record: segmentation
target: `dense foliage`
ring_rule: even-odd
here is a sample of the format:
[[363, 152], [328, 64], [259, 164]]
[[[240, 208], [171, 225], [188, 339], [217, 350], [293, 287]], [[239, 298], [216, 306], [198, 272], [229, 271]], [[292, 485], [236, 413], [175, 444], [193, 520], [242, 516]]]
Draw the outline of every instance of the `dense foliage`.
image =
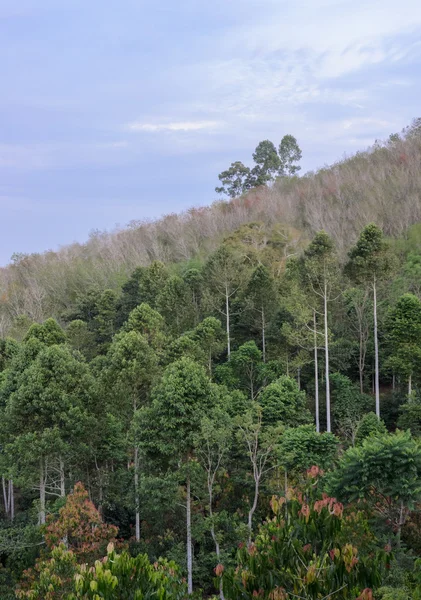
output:
[[[299, 598], [376, 599], [420, 597], [421, 469], [421, 229], [415, 218], [390, 238], [378, 224], [364, 223], [344, 241], [312, 224], [301, 231], [260, 215], [259, 220], [241, 220], [227, 230], [215, 230], [211, 243], [173, 255], [169, 236], [167, 260], [139, 260], [129, 274], [117, 265], [110, 279], [111, 267], [81, 259], [78, 274], [72, 261], [63, 269], [60, 294], [49, 280], [49, 258], [20, 258], [2, 274], [8, 281], [1, 299], [4, 335], [0, 340], [0, 461], [3, 495], [0, 534], [0, 598], [37, 598], [182, 598], [191, 593], [228, 599], [259, 597], [274, 600]], [[399, 148], [414, 157], [419, 139], [416, 124], [401, 137], [355, 160], [369, 164], [383, 154], [393, 163]], [[329, 176], [327, 172], [305, 178], [284, 177], [264, 194], [275, 194], [277, 186], [295, 185], [302, 190]], [[255, 159], [270, 171], [272, 163], [263, 160], [268, 144]]]

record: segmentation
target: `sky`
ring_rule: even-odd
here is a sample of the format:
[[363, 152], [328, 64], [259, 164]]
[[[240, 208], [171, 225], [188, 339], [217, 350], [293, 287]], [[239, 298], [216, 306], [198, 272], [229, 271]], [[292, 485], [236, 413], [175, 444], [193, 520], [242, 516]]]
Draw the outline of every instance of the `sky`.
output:
[[419, 0], [88, 0], [0, 0], [0, 265], [6, 264], [14, 252], [39, 252], [89, 238], [89, 232], [123, 226], [133, 220], [150, 219], [214, 201], [218, 174], [237, 159], [248, 165], [257, 142], [268, 138], [277, 145], [285, 133], [296, 136], [303, 151], [302, 172], [319, 168], [400, 131], [421, 113], [421, 4]]

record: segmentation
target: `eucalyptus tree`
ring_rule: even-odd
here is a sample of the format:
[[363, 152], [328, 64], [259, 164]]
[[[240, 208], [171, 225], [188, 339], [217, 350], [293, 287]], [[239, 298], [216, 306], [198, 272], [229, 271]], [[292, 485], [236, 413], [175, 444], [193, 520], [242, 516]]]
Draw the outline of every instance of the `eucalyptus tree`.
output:
[[345, 268], [346, 272], [352, 280], [372, 290], [373, 302], [374, 336], [375, 370], [375, 381], [376, 415], [380, 418], [379, 364], [378, 325], [377, 296], [377, 290], [379, 282], [389, 277], [393, 269], [394, 263], [394, 258], [384, 237], [381, 229], [372, 222], [363, 229], [356, 243], [348, 254], [349, 260]]
[[211, 383], [204, 367], [187, 358], [183, 358], [169, 365], [164, 372], [162, 378], [152, 391], [152, 404], [140, 412], [137, 420], [139, 441], [144, 451], [163, 473], [169, 469], [178, 472], [185, 486], [186, 510], [186, 533], [188, 589], [190, 595], [193, 590], [193, 554], [191, 520], [192, 511], [191, 472], [195, 462], [195, 444], [196, 436], [204, 419], [218, 403], [217, 385]]

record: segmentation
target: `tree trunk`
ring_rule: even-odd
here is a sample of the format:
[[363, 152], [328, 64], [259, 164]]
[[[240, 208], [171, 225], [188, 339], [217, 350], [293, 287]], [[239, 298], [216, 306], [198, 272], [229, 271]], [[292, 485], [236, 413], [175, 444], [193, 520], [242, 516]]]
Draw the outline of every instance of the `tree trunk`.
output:
[[301, 390], [301, 369], [299, 366], [297, 369], [297, 381], [298, 389]]
[[257, 507], [259, 492], [259, 483], [260, 479], [256, 472], [256, 468], [255, 470], [254, 478], [255, 482], [255, 486], [254, 499], [248, 515], [248, 523], [249, 537], [248, 541], [250, 545], [251, 542], [252, 532], [252, 521], [254, 513]]
[[361, 329], [360, 328], [360, 333], [359, 354], [359, 372], [360, 390], [361, 394], [364, 393], [364, 362], [363, 341], [363, 337]]
[[373, 291], [374, 321], [374, 338], [375, 360], [375, 392], [376, 414], [379, 420], [380, 418], [380, 405], [379, 382], [379, 361], [378, 338], [377, 309], [377, 297], [376, 284], [376, 280], [374, 277], [373, 284]]
[[228, 360], [230, 360], [231, 349], [230, 330], [230, 323], [229, 302], [229, 298], [228, 289], [226, 286], [226, 294], [225, 292], [226, 300], [226, 324], [227, 344], [227, 348]]
[[327, 285], [325, 282], [324, 291], [324, 324], [325, 346], [325, 368], [326, 390], [326, 405], [327, 427], [327, 432], [331, 432], [330, 390], [329, 365], [329, 358], [328, 335], [328, 329], [327, 294]]
[[[208, 483], [209, 505], [209, 515], [211, 523], [210, 532], [215, 545], [215, 551], [219, 564], [220, 560], [220, 547], [215, 531], [213, 520], [213, 510], [212, 506], [213, 502], [213, 483], [212, 479], [208, 473]], [[219, 595], [221, 600], [225, 600], [223, 592], [222, 578], [221, 576], [219, 584]]]
[[12, 479], [10, 479], [9, 482], [9, 506], [10, 520], [12, 521], [14, 520], [15, 510], [14, 489], [14, 484]]
[[412, 372], [409, 376], [408, 383], [408, 397], [411, 398], [412, 390]]
[[266, 342], [265, 335], [266, 337], [265, 328], [265, 316], [263, 306], [262, 308], [262, 357], [264, 364], [266, 361]]
[[60, 497], [63, 498], [65, 497], [65, 477], [64, 466], [64, 462], [60, 456]]
[[140, 515], [139, 484], [139, 451], [137, 445], [134, 450], [134, 476], [135, 498], [135, 538], [138, 543], [140, 540]]
[[191, 594], [193, 593], [192, 568], [192, 546], [191, 523], [191, 487], [190, 476], [188, 474], [186, 484], [186, 514], [187, 536], [187, 561], [188, 583], [188, 593]]
[[44, 525], [46, 521], [46, 489], [45, 472], [44, 461], [42, 458], [40, 461], [40, 500], [39, 523], [40, 525]]
[[317, 312], [313, 311], [314, 327], [314, 353], [315, 375], [315, 409], [316, 431], [320, 434], [320, 427], [319, 404], [319, 393], [318, 370], [318, 358], [317, 335], [317, 326], [316, 313]]

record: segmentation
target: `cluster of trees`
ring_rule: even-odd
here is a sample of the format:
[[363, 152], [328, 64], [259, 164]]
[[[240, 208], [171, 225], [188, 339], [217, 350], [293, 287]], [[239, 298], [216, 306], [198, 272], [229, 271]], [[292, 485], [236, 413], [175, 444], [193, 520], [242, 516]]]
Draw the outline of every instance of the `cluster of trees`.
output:
[[[420, 555], [421, 447], [421, 372], [420, 227], [414, 226], [403, 239], [390, 240], [376, 224], [366, 225], [345, 257], [338, 252], [333, 238], [323, 231], [291, 249], [283, 227], [251, 222], [232, 232], [209, 256], [167, 265], [158, 261], [136, 268], [118, 289], [101, 288], [97, 283], [70, 300], [59, 316], [33, 323], [21, 316], [13, 321], [12, 336], [0, 339], [0, 462], [3, 496], [0, 536], [0, 596], [13, 599], [15, 584], [19, 598], [56, 598], [135, 597], [134, 585], [145, 597], [180, 598], [202, 589], [205, 594], [219, 593], [220, 598], [321, 598], [415, 598], [419, 588], [416, 558]], [[272, 497], [273, 519], [264, 524]], [[93, 571], [85, 568], [101, 559]]]
[[254, 188], [266, 185], [279, 177], [292, 176], [296, 174], [301, 168], [298, 164], [302, 157], [302, 152], [295, 137], [288, 134], [283, 137], [277, 149], [271, 140], [265, 140], [259, 143], [253, 154], [253, 160], [256, 165], [252, 168], [246, 167], [241, 161], [237, 161], [231, 164], [230, 168], [220, 173], [218, 177], [223, 186], [214, 188], [216, 192], [227, 195], [232, 198], [236, 198]]

